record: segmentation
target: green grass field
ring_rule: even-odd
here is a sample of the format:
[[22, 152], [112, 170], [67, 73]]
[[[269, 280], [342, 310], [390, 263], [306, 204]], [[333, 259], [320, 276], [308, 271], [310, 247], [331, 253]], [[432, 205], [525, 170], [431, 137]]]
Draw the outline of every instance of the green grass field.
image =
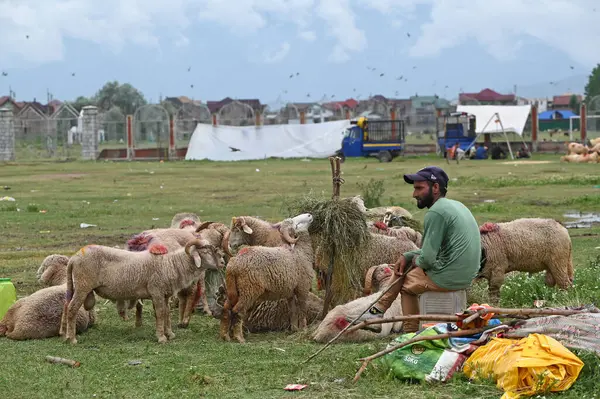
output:
[[[368, 343], [335, 345], [306, 365], [299, 364], [321, 346], [311, 342], [307, 332], [251, 334], [246, 345], [222, 342], [218, 336], [218, 320], [195, 314], [188, 329], [175, 329], [176, 338], [165, 346], [156, 343], [151, 303], [144, 306], [144, 324], [141, 329], [119, 319], [113, 304], [98, 300], [98, 325], [78, 337], [79, 343], [71, 347], [58, 338], [20, 342], [0, 338], [0, 395], [4, 398], [94, 397], [101, 398], [155, 398], [186, 397], [259, 398], [311, 397], [316, 398], [363, 397], [446, 398], [499, 398], [503, 393], [492, 384], [469, 383], [460, 375], [443, 386], [424, 387], [392, 380], [379, 368], [370, 367], [356, 385], [350, 382], [359, 365], [357, 359], [382, 349], [392, 338]], [[330, 167], [328, 160], [265, 160], [249, 162], [95, 162], [10, 164], [0, 165], [0, 186], [11, 187], [0, 194], [16, 198], [16, 202], [0, 201], [0, 277], [11, 277], [21, 297], [41, 288], [34, 275], [44, 257], [53, 253], [70, 255], [86, 244], [124, 245], [129, 236], [145, 229], [167, 226], [176, 212], [196, 212], [202, 219], [229, 223], [232, 216], [251, 215], [274, 221], [285, 217], [285, 200], [311, 191], [331, 195]], [[570, 221], [562, 215], [570, 211], [594, 212], [600, 205], [600, 164], [558, 164], [558, 156], [537, 156], [533, 159], [551, 162], [536, 164], [513, 164], [489, 160], [448, 163], [435, 157], [405, 157], [383, 165], [374, 159], [351, 159], [342, 165], [343, 177], [342, 196], [361, 194], [360, 185], [374, 179], [386, 182], [381, 205], [403, 205], [422, 221], [424, 214], [411, 198], [412, 187], [404, 183], [401, 175], [435, 163], [445, 168], [451, 179], [448, 196], [466, 203], [480, 223], [538, 216]], [[576, 272], [575, 287], [567, 293], [544, 287], [542, 276], [511, 275], [502, 292], [502, 305], [530, 307], [535, 299], [544, 299], [549, 306], [600, 302], [598, 275], [600, 270], [599, 227], [571, 230]], [[600, 363], [594, 355], [582, 354], [586, 365], [576, 384], [561, 398], [591, 397], [599, 392]], [[79, 369], [44, 362], [46, 354], [81, 361]], [[486, 286], [474, 285], [469, 301], [486, 301]], [[307, 383], [305, 391], [290, 393], [282, 390], [287, 383]], [[128, 365], [129, 360], [142, 360], [141, 365]], [[98, 226], [80, 229], [81, 222]]]

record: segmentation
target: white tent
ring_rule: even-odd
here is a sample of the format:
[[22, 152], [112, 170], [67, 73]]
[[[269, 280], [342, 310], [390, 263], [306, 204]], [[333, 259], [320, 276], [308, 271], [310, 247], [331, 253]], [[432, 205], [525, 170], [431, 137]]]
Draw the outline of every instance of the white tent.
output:
[[200, 160], [205, 159], [217, 161], [253, 160], [271, 157], [292, 158], [308, 157], [315, 158], [322, 158], [330, 156], [340, 149], [344, 131], [351, 126], [349, 119], [329, 122], [310, 124], [291, 124], [255, 126], [215, 126], [208, 124], [198, 124], [190, 140], [185, 159], [190, 160]]
[[527, 146], [523, 138], [523, 132], [531, 110], [531, 105], [504, 106], [500, 105], [457, 105], [457, 112], [464, 112], [476, 116], [476, 133], [478, 137], [481, 134], [504, 134], [512, 160], [514, 158], [506, 132], [511, 132], [520, 136], [527, 149]]

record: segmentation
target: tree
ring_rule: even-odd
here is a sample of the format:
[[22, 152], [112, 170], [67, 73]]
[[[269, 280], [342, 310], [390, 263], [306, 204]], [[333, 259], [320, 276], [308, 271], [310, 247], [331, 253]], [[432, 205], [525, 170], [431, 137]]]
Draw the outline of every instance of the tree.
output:
[[571, 95], [569, 103], [569, 107], [575, 114], [579, 114], [580, 104], [576, 95], [572, 94], [574, 95]]
[[71, 105], [75, 108], [77, 112], [80, 112], [83, 107], [91, 105], [96, 105], [94, 99], [85, 97], [83, 96], [79, 96]]
[[104, 111], [107, 111], [115, 106], [119, 108], [124, 114], [134, 114], [136, 109], [147, 104], [147, 102], [142, 93], [131, 85], [127, 83], [121, 84], [117, 81], [113, 81], [105, 84], [94, 96], [94, 100], [99, 108]]
[[600, 95], [600, 64], [598, 64], [592, 71], [588, 79], [588, 83], [586, 84], [585, 89], [586, 102], [589, 106], [593, 98]]

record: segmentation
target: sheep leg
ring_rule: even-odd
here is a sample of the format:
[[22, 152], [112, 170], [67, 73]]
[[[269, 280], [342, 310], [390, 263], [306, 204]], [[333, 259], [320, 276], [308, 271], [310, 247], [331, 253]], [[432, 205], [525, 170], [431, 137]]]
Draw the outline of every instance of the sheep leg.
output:
[[202, 272], [197, 289], [201, 291], [200, 293], [203, 305], [203, 309], [206, 315], [211, 316], [212, 316], [212, 313], [209, 306], [207, 296], [205, 277], [205, 272]]
[[118, 312], [119, 316], [123, 319], [122, 320], [126, 321], [128, 320], [128, 316], [126, 310], [125, 301], [123, 300], [118, 300], [116, 301], [116, 305]]
[[232, 323], [233, 321], [232, 334], [233, 338], [237, 340], [240, 343], [246, 343], [243, 335], [243, 323], [244, 317], [246, 313], [246, 309], [244, 305], [246, 302], [240, 298], [237, 303], [232, 310]]
[[142, 325], [142, 317], [143, 305], [142, 300], [137, 300], [136, 303], [136, 319], [135, 326], [137, 327], [141, 327]]
[[307, 308], [308, 294], [310, 287], [306, 291], [302, 290], [297, 290], [295, 293], [297, 309], [297, 316], [299, 323], [298, 328], [301, 330], [307, 328]]
[[228, 299], [226, 299], [223, 308], [222, 316], [220, 324], [220, 336], [223, 340], [227, 341], [231, 341], [231, 338], [229, 334], [229, 331], [231, 323], [231, 305]]
[[152, 301], [155, 313], [155, 320], [156, 336], [159, 343], [167, 343], [167, 338], [165, 334], [165, 313], [168, 313], [168, 309], [166, 312], [165, 309], [166, 305], [165, 300], [162, 294], [158, 294], [160, 295], [152, 296]]
[[545, 275], [545, 284], [549, 287], [554, 287], [556, 284], [556, 282], [554, 278], [549, 270], [546, 270]]
[[[554, 264], [547, 267], [547, 274], [550, 272], [557, 286], [561, 289], [568, 289], [572, 283], [569, 274], [568, 267], [565, 269], [564, 264], [560, 264], [556, 265]], [[548, 282], [548, 276], [546, 280]]]
[[500, 300], [500, 289], [504, 282], [505, 275], [504, 269], [499, 271], [497, 270], [492, 271], [489, 280], [489, 292], [490, 302], [493, 304], [498, 304]]
[[91, 291], [86, 289], [83, 287], [78, 287], [78, 289], [73, 295], [72, 299], [68, 303], [66, 314], [67, 314], [66, 325], [66, 330], [65, 341], [75, 344], [77, 343], [76, 334], [76, 324], [78, 312], [85, 300], [87, 296]]
[[289, 318], [290, 328], [292, 332], [297, 332], [299, 329], [299, 321], [297, 305], [296, 298], [297, 297], [293, 296], [289, 298], [288, 298], [287, 302], [288, 304]]
[[165, 329], [165, 334], [169, 340], [171, 340], [176, 337], [172, 330], [171, 319], [171, 315], [169, 309], [168, 303], [169, 299], [169, 296], [165, 296], [165, 304], [164, 309], [165, 313], [164, 317]]
[[177, 293], [179, 312], [179, 319], [178, 328], [187, 328], [189, 323], [189, 319], [185, 323], [186, 316], [186, 312], [189, 306], [188, 302], [192, 303], [192, 299], [188, 296], [187, 288], [182, 290]]

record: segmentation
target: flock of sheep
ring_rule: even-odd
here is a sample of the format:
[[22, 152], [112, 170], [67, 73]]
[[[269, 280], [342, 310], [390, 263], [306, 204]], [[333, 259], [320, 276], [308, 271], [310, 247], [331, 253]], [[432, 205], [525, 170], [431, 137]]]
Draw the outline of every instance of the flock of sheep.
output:
[[[38, 280], [47, 287], [16, 301], [0, 322], [0, 334], [15, 340], [61, 336], [68, 342], [77, 343], [76, 336], [98, 321], [94, 308], [97, 296], [113, 301], [121, 318], [128, 321], [127, 310], [136, 309], [135, 326], [142, 326], [143, 300], [150, 300], [154, 306], [156, 338], [160, 344], [175, 338], [171, 324], [171, 305], [179, 308], [178, 327], [186, 328], [198, 304], [206, 315], [220, 319], [221, 339], [245, 342], [244, 334], [263, 331], [302, 330], [313, 324], [318, 324], [312, 336], [315, 341], [326, 342], [347, 325], [346, 319], [361, 314], [392, 278], [391, 264], [395, 263], [401, 254], [421, 247], [422, 235], [410, 227], [398, 226], [399, 216], [412, 217], [405, 209], [398, 207], [366, 208], [360, 196], [340, 200], [349, 201], [366, 214], [369, 238], [361, 249], [360, 271], [364, 277], [363, 295], [330, 310], [323, 320], [319, 320], [323, 302], [313, 288], [327, 268], [309, 228], [313, 220], [312, 214], [301, 214], [274, 224], [256, 217], [245, 216], [233, 217], [230, 225], [208, 221], [202, 222], [193, 212], [174, 215], [170, 227], [143, 231], [128, 240], [123, 249], [98, 245], [87, 245], [70, 257], [54, 254], [45, 258], [37, 273]], [[479, 277], [488, 280], [491, 301], [496, 303], [506, 273], [517, 271], [533, 273], [546, 271], [546, 284], [566, 289], [573, 283], [572, 247], [569, 234], [564, 226], [552, 219], [519, 219], [503, 223], [484, 223], [480, 228], [482, 244], [482, 259]], [[343, 336], [341, 341], [361, 341], [377, 335], [369, 331], [357, 331]], [[401, 323], [384, 325], [379, 335], [384, 336], [401, 328]], [[399, 297], [385, 316], [402, 315]]]
[[567, 155], [561, 157], [560, 160], [562, 162], [577, 163], [600, 163], [600, 138], [596, 138], [594, 139], [590, 139], [590, 145], [588, 146], [580, 143], [572, 142], [567, 144]]

